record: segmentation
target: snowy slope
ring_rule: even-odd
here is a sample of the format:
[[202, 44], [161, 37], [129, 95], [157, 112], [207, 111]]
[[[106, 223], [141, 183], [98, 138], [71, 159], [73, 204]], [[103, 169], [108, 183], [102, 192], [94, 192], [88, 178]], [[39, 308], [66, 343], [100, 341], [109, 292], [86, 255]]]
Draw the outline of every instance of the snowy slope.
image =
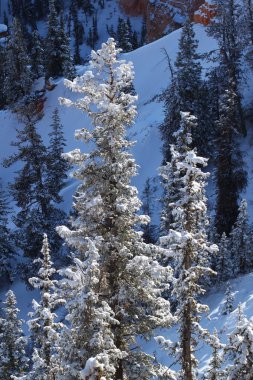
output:
[[[157, 169], [161, 163], [161, 144], [159, 130], [158, 126], [163, 119], [163, 104], [154, 99], [155, 96], [160, 94], [168, 85], [170, 78], [170, 73], [167, 67], [167, 62], [163, 50], [166, 49], [172, 61], [174, 62], [177, 52], [178, 39], [180, 35], [180, 31], [178, 30], [151, 44], [147, 45], [132, 52], [124, 55], [124, 58], [133, 62], [135, 70], [135, 88], [139, 97], [138, 102], [138, 116], [136, 122], [130, 133], [137, 143], [134, 149], [134, 154], [138, 164], [140, 165], [139, 177], [134, 181], [141, 191], [146, 178], [157, 175]], [[58, 105], [58, 97], [71, 97], [76, 96], [64, 87], [63, 80], [59, 79], [56, 89], [46, 93], [47, 100], [45, 104], [45, 115], [42, 120], [38, 122], [38, 128], [46, 143], [47, 141], [47, 135], [50, 130], [51, 116], [55, 107], [59, 107], [61, 120], [64, 127], [65, 133], [67, 140], [67, 151], [78, 146], [74, 138], [74, 131], [89, 123], [85, 115], [74, 109], [65, 108]], [[18, 125], [16, 117], [8, 111], [0, 111], [0, 162], [10, 154], [14, 149], [9, 145], [15, 138], [15, 129]], [[207, 37], [202, 26], [196, 24], [196, 33], [200, 43], [200, 51], [213, 50], [215, 47], [215, 41]], [[5, 169], [0, 167], [0, 177], [6, 186], [13, 176], [13, 172], [16, 168]], [[79, 74], [84, 71], [84, 67], [79, 67]], [[74, 192], [71, 186], [70, 193]]]
[[[222, 314], [225, 298], [226, 284], [217, 289], [217, 288], [202, 300], [203, 303], [209, 306], [209, 311], [207, 315], [202, 318], [201, 325], [202, 327], [207, 329], [213, 334], [215, 327], [222, 343], [227, 343], [227, 336], [234, 328], [236, 324], [239, 304], [243, 306], [245, 314], [249, 319], [253, 314], [253, 290], [252, 286], [253, 278], [253, 273], [247, 275], [239, 277], [231, 282], [230, 281], [231, 291], [234, 298], [233, 305], [233, 311], [227, 315]], [[196, 352], [196, 356], [200, 364], [200, 373], [204, 374], [209, 362], [211, 351], [209, 347], [201, 342], [200, 341]], [[171, 364], [171, 360], [166, 352], [161, 350], [153, 338], [148, 343], [144, 343], [147, 352], [151, 354], [155, 352], [159, 362], [167, 366]], [[174, 327], [167, 331], [157, 331], [157, 335], [162, 335], [166, 338], [172, 341], [177, 341], [177, 337], [176, 328]]]
[[[138, 118], [130, 133], [131, 137], [138, 142], [132, 151], [140, 167], [138, 176], [134, 181], [141, 193], [146, 177], [157, 176], [157, 169], [162, 161], [160, 136], [158, 127], [163, 119], [163, 104], [157, 100], [157, 96], [166, 88], [170, 80], [170, 76], [164, 51], [165, 48], [173, 63], [177, 53], [180, 29], [163, 38], [151, 44], [145, 46], [135, 51], [124, 55], [124, 58], [133, 62], [135, 69], [135, 88], [138, 95]], [[66, 151], [79, 147], [84, 151], [89, 148], [79, 144], [74, 138], [74, 130], [89, 125], [89, 119], [80, 111], [73, 109], [58, 106], [58, 97], [67, 97], [74, 98], [75, 95], [65, 88], [63, 80], [59, 79], [54, 90], [46, 93], [45, 116], [38, 122], [38, 128], [46, 144], [50, 130], [51, 116], [55, 107], [59, 107], [60, 115], [67, 141]], [[203, 301], [210, 306], [209, 318], [204, 318], [203, 327], [207, 327], [212, 332], [215, 326], [222, 334], [222, 340], [226, 342], [226, 335], [234, 325], [236, 312], [226, 316], [221, 315], [222, 305], [224, 301], [225, 288], [221, 288], [206, 297]], [[0, 162], [12, 153], [11, 141], [15, 140], [16, 128], [22, 128], [15, 115], [8, 111], [0, 111]], [[235, 295], [234, 307], [236, 308], [240, 302], [245, 304], [247, 316], [253, 315], [253, 292], [252, 288], [253, 274], [251, 274], [232, 281], [231, 285]], [[253, 132], [251, 128], [247, 138], [242, 139], [241, 144], [249, 176], [249, 184], [244, 194], [249, 201], [249, 207], [253, 207], [253, 175], [252, 171], [253, 153]], [[17, 295], [19, 307], [22, 311], [22, 318], [26, 319], [27, 312], [30, 311], [32, 298], [37, 295], [27, 290], [24, 284], [16, 283], [13, 288]], [[216, 42], [207, 36], [202, 26], [195, 25], [196, 35], [200, 43], [198, 50], [202, 53], [216, 49]], [[70, 180], [63, 192], [64, 198], [64, 209], [70, 209], [72, 195], [76, 186], [74, 181]], [[8, 182], [12, 180], [14, 171], [18, 169], [18, 165], [7, 169], [0, 167], [0, 175], [6, 187]], [[147, 344], [147, 350], [152, 354], [156, 349], [159, 358], [168, 365], [168, 358], [166, 353], [159, 351], [153, 340]], [[198, 356], [203, 372], [209, 356], [209, 350], [201, 346], [198, 352]], [[252, 78], [249, 79], [249, 86], [245, 88], [245, 105], [250, 102], [252, 87]], [[171, 340], [176, 335], [175, 328], [169, 334]], [[3, 299], [3, 293], [8, 289], [3, 289], [0, 295], [0, 299]], [[80, 74], [84, 71], [85, 67], [79, 67]], [[203, 67], [207, 67], [208, 63], [203, 60]]]

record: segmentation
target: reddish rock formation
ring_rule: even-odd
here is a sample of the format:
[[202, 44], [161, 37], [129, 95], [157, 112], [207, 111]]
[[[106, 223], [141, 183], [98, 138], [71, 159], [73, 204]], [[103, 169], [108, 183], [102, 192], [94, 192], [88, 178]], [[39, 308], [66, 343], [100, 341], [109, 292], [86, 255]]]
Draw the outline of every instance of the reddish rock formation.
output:
[[[153, 41], [161, 37], [169, 29], [167, 28], [174, 29], [180, 27], [180, 14], [183, 14], [187, 3], [190, 0], [161, 0], [157, 1], [143, 0], [119, 0], [121, 6], [125, 13], [132, 16], [141, 16], [146, 17], [147, 25], [147, 42]], [[194, 0], [192, 3], [192, 16], [194, 19], [194, 13], [206, 0]], [[178, 15], [175, 17], [176, 13]]]
[[125, 13], [132, 16], [138, 16], [145, 15], [147, 10], [147, 6], [148, 0], [120, 0], [120, 4]]
[[209, 25], [211, 20], [215, 17], [217, 12], [216, 7], [216, 5], [208, 3], [206, 0], [205, 2], [194, 15], [194, 22], [203, 24], [204, 25]]

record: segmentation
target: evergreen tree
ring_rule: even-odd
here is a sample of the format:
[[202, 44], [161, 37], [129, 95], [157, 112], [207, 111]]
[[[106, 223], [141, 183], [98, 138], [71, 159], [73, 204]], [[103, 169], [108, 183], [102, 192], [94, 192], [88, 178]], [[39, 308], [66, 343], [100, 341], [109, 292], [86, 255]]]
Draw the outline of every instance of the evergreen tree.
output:
[[9, 279], [12, 279], [12, 273], [13, 269], [11, 265], [11, 261], [14, 256], [14, 249], [11, 237], [11, 233], [8, 227], [8, 216], [10, 212], [6, 195], [2, 189], [1, 182], [0, 184], [0, 277], [4, 276], [8, 276]]
[[146, 17], [144, 17], [142, 21], [141, 37], [140, 46], [146, 45], [145, 44], [146, 42], [147, 32]]
[[[20, 210], [14, 218], [14, 223], [18, 228], [16, 234], [16, 244], [23, 250], [25, 255], [31, 258], [36, 258], [40, 248], [44, 231], [51, 237], [51, 244], [54, 254], [58, 252], [61, 241], [55, 231], [55, 227], [58, 225], [59, 221], [65, 218], [65, 213], [54, 206], [52, 203], [59, 200], [55, 193], [53, 194], [47, 180], [48, 173], [47, 164], [47, 152], [45, 147], [33, 121], [27, 121], [23, 129], [18, 131], [16, 140], [12, 145], [18, 148], [18, 152], [14, 154], [5, 161], [5, 166], [8, 167], [17, 162], [23, 162], [23, 166], [19, 171], [13, 182], [10, 186], [13, 197]], [[25, 275], [29, 275], [27, 268]]]
[[18, 376], [23, 374], [27, 368], [28, 361], [25, 350], [26, 342], [22, 330], [22, 321], [18, 318], [18, 314], [19, 310], [17, 306], [16, 298], [13, 292], [11, 290], [7, 292], [3, 310], [4, 312], [4, 318], [0, 319], [0, 380], [12, 379], [14, 376]]
[[217, 276], [218, 282], [223, 282], [233, 277], [234, 267], [231, 255], [230, 245], [230, 241], [227, 237], [225, 233], [223, 233], [218, 244], [219, 248], [219, 253], [217, 257], [215, 257], [214, 266], [215, 271], [217, 272]]
[[154, 203], [155, 193], [157, 189], [155, 185], [153, 184], [152, 183], [150, 178], [148, 178], [145, 183], [145, 186], [142, 195], [142, 204], [141, 211], [150, 218], [150, 223], [143, 226], [143, 238], [146, 243], [152, 243], [154, 244], [157, 240], [157, 226], [151, 223], [154, 215]]
[[206, 129], [206, 116], [202, 113], [204, 97], [203, 84], [201, 78], [201, 66], [197, 52], [198, 42], [195, 37], [192, 23], [188, 19], [182, 30], [181, 37], [179, 41], [179, 50], [175, 64], [176, 70], [173, 76], [172, 81], [168, 89], [165, 93], [165, 119], [160, 128], [162, 134], [164, 161], [170, 161], [170, 145], [173, 141], [173, 133], [178, 130], [180, 123], [180, 111], [183, 110], [190, 113], [198, 118], [198, 125], [193, 132], [193, 145], [203, 154], [208, 154], [204, 150], [207, 145], [208, 137]]
[[162, 367], [156, 363], [153, 357], [145, 353], [139, 346], [135, 350], [137, 337], [150, 335], [155, 327], [168, 326], [172, 320], [169, 309], [169, 303], [160, 296], [165, 278], [170, 276], [170, 269], [161, 267], [155, 260], [155, 255], [160, 252], [157, 247], [145, 244], [134, 226], [146, 219], [136, 214], [141, 205], [137, 197], [137, 189], [131, 185], [131, 178], [136, 175], [136, 164], [128, 149], [134, 144], [126, 138], [126, 128], [132, 125], [136, 114], [135, 97], [123, 91], [133, 80], [132, 64], [117, 60], [117, 50], [113, 39], [109, 39], [97, 52], [92, 51], [91, 70], [72, 82], [66, 80], [66, 86], [76, 92], [81, 92], [84, 97], [74, 102], [64, 98], [60, 100], [62, 104], [76, 107], [89, 115], [92, 121], [93, 128], [76, 131], [76, 137], [83, 142], [92, 141], [95, 148], [88, 154], [81, 153], [78, 148], [66, 155], [70, 162], [79, 166], [73, 175], [81, 181], [75, 199], [76, 217], [73, 218], [71, 230], [63, 226], [58, 229], [59, 233], [76, 252], [74, 260], [75, 266], [67, 269], [63, 283], [64, 294], [68, 299], [67, 307], [70, 330], [65, 330], [61, 346], [63, 369], [60, 379], [98, 378], [119, 379], [145, 379], [160, 375], [166, 369], [169, 375], [171, 371]]
[[29, 93], [31, 88], [32, 82], [32, 77], [25, 43], [20, 23], [17, 19], [14, 19], [12, 28], [11, 33], [7, 41], [5, 64], [5, 76], [3, 86], [4, 84], [4, 95], [5, 95], [7, 104], [11, 104], [15, 102], [25, 95]]
[[235, 223], [238, 215], [238, 205], [237, 201], [239, 193], [244, 187], [246, 184], [246, 175], [243, 169], [241, 155], [235, 140], [238, 127], [235, 115], [235, 102], [236, 94], [228, 89], [221, 100], [219, 112], [220, 116], [217, 124], [218, 126], [218, 133], [216, 165], [216, 184], [217, 192], [216, 215], [215, 225], [218, 234], [221, 235], [224, 231], [228, 236], [231, 231], [232, 227]]
[[61, 13], [60, 20], [60, 26], [59, 37], [60, 45], [59, 43], [60, 49], [60, 54], [62, 61], [62, 74], [65, 78], [72, 79], [73, 79], [76, 75], [72, 57], [71, 58], [70, 45], [70, 41], [66, 34], [64, 22], [63, 13]]
[[227, 315], [231, 313], [233, 310], [234, 297], [231, 290], [232, 290], [230, 285], [228, 282], [227, 287], [225, 293], [225, 301], [223, 306], [222, 313], [223, 315]]
[[176, 357], [176, 362], [180, 363], [180, 369], [178, 375], [180, 379], [195, 380], [198, 362], [195, 355], [196, 350], [199, 339], [209, 341], [209, 332], [200, 326], [201, 314], [208, 310], [207, 306], [199, 302], [199, 296], [205, 292], [200, 283], [201, 278], [205, 279], [214, 273], [209, 267], [209, 255], [217, 251], [217, 247], [207, 242], [206, 228], [208, 221], [206, 214], [206, 200], [204, 190], [208, 173], [203, 173], [200, 167], [207, 166], [207, 160], [196, 155], [196, 150], [191, 150], [190, 146], [192, 142], [191, 128], [196, 126], [196, 118], [188, 113], [181, 113], [181, 126], [175, 136], [176, 144], [172, 148], [171, 155], [176, 161], [174, 165], [175, 169], [173, 183], [177, 178], [180, 195], [177, 201], [170, 204], [173, 209], [173, 216], [174, 220], [166, 236], [160, 238], [162, 243], [168, 246], [169, 255], [174, 257], [176, 268], [176, 277], [172, 294], [176, 297], [177, 303], [175, 314], [177, 318], [179, 335], [178, 342], [174, 343], [165, 340], [161, 337], [156, 338], [160, 343], [172, 352], [172, 355]]
[[221, 343], [219, 339], [217, 330], [215, 329], [209, 343], [212, 349], [212, 353], [211, 358], [209, 362], [208, 368], [204, 377], [205, 380], [225, 380], [225, 375], [223, 370], [221, 370], [221, 367], [224, 361], [224, 351], [225, 345]]
[[81, 23], [79, 22], [78, 17], [78, 8], [77, 1], [75, 0], [72, 2], [71, 10], [73, 22], [74, 40], [74, 60], [75, 64], [80, 64], [81, 62], [80, 49], [79, 45], [83, 43], [84, 31]]
[[94, 47], [99, 38], [98, 34], [97, 19], [97, 15], [95, 15], [94, 17], [93, 15], [92, 22], [92, 31], [93, 41]]
[[49, 5], [48, 34], [47, 33], [45, 54], [46, 58], [46, 79], [51, 78], [49, 77], [65, 76], [66, 78], [73, 79], [74, 75], [74, 69], [72, 61], [70, 54], [69, 41], [65, 32], [63, 16], [61, 13], [60, 22], [59, 22], [57, 14], [55, 7], [55, 0], [49, 0]]
[[238, 216], [235, 224], [232, 229], [230, 237], [230, 246], [233, 265], [233, 273], [236, 274], [240, 273], [243, 274], [249, 271], [252, 266], [253, 260], [253, 252], [250, 239], [251, 233], [249, 226], [247, 207], [247, 203], [246, 200], [242, 200], [238, 212]]
[[237, 379], [251, 380], [253, 377], [253, 319], [248, 320], [244, 314], [242, 305], [238, 305], [238, 312], [237, 323], [235, 329], [230, 333], [228, 338], [229, 342], [226, 351], [233, 359], [233, 363], [227, 366], [226, 371], [226, 378], [230, 380], [239, 380]]
[[240, 84], [242, 73], [242, 52], [244, 47], [240, 33], [241, 29], [240, 26], [240, 15], [243, 11], [243, 9], [239, 3], [234, 0], [214, 0], [214, 4], [217, 9], [217, 16], [209, 28], [209, 34], [217, 39], [219, 50], [219, 54], [216, 58], [216, 62], [218, 60], [220, 65], [219, 70], [219, 81], [222, 88], [222, 94], [228, 89], [235, 94], [234, 99], [234, 114], [235, 122], [237, 125], [236, 130], [246, 135], [245, 120], [241, 101]]
[[132, 30], [130, 21], [129, 18], [127, 22], [126, 22], [121, 18], [118, 19], [117, 36], [118, 45], [122, 50], [124, 52], [129, 52], [133, 50], [132, 45]]
[[138, 36], [137, 32], [135, 31], [134, 30], [132, 37], [132, 50], [134, 50], [138, 48], [139, 47]]
[[39, 303], [33, 299], [33, 307], [34, 311], [28, 314], [31, 318], [28, 322], [31, 333], [31, 337], [33, 345], [32, 367], [28, 374], [21, 378], [24, 380], [54, 380], [57, 372], [59, 372], [59, 364], [56, 359], [57, 357], [57, 343], [59, 331], [63, 327], [62, 323], [56, 321], [57, 316], [54, 312], [55, 308], [62, 304], [63, 300], [59, 299], [55, 293], [57, 284], [57, 281], [52, 279], [53, 276], [56, 271], [52, 266], [47, 236], [45, 233], [43, 241], [43, 246], [41, 251], [42, 255], [42, 259], [37, 259], [41, 266], [38, 272], [38, 277], [33, 277], [29, 279], [29, 281], [33, 287], [40, 290], [40, 299]]
[[67, 162], [62, 156], [64, 148], [66, 145], [66, 141], [64, 137], [63, 128], [60, 121], [59, 112], [57, 108], [53, 111], [52, 122], [51, 126], [52, 130], [49, 134], [50, 139], [49, 143], [49, 147], [47, 153], [47, 174], [46, 179], [49, 192], [54, 200], [54, 201], [58, 203], [62, 201], [62, 198], [59, 193], [63, 188], [65, 184], [65, 180], [67, 179], [67, 172], [69, 168], [69, 164]]
[[44, 74], [44, 49], [42, 45], [42, 43], [38, 30], [35, 30], [32, 35], [32, 43], [31, 58], [32, 66], [31, 64], [31, 69], [33, 73], [35, 78], [39, 78], [43, 76]]

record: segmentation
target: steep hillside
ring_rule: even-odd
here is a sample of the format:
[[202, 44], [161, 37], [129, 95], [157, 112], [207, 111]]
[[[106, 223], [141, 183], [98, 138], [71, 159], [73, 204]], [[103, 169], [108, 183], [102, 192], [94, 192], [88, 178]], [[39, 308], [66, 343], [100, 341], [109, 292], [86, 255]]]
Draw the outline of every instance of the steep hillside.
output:
[[[165, 90], [169, 83], [170, 79], [170, 75], [164, 50], [165, 49], [173, 62], [177, 53], [178, 40], [180, 33], [180, 29], [159, 40], [127, 54], [123, 55], [124, 59], [133, 61], [135, 72], [135, 89], [138, 96], [138, 116], [136, 122], [131, 131], [131, 134], [137, 142], [134, 148], [134, 154], [140, 168], [139, 172], [140, 174], [136, 180], [137, 185], [141, 191], [146, 178], [157, 175], [157, 169], [160, 165], [162, 160], [161, 151], [161, 142], [159, 129], [159, 125], [163, 119], [163, 103], [159, 101], [157, 97]], [[47, 142], [47, 135], [50, 130], [51, 116], [55, 107], [59, 107], [60, 115], [67, 140], [67, 150], [72, 149], [78, 145], [74, 138], [74, 131], [89, 123], [84, 114], [74, 109], [69, 109], [59, 106], [58, 101], [58, 97], [73, 97], [73, 94], [68, 91], [64, 86], [63, 79], [58, 79], [56, 88], [52, 91], [46, 91], [45, 115], [38, 123], [39, 131], [43, 137], [45, 142]], [[19, 124], [17, 120], [16, 115], [7, 110], [0, 112], [0, 139], [1, 143], [0, 158], [1, 161], [9, 155], [14, 149], [10, 146], [11, 141], [15, 140], [15, 130]], [[215, 48], [216, 42], [212, 39], [207, 37], [202, 26], [196, 25], [195, 30], [200, 43], [199, 49], [201, 53], [206, 52], [206, 45], [211, 50]], [[11, 179], [16, 168], [10, 169], [1, 168], [1, 173], [6, 186]], [[85, 67], [79, 67], [78, 72], [81, 74], [85, 69]], [[202, 65], [206, 66], [207, 64], [204, 60]], [[71, 188], [70, 193], [74, 190]]]
[[[139, 166], [139, 175], [133, 180], [141, 195], [147, 177], [156, 177], [159, 183], [157, 170], [162, 161], [161, 146], [161, 139], [159, 127], [164, 118], [163, 103], [160, 96], [167, 87], [171, 80], [171, 74], [168, 66], [167, 55], [174, 64], [178, 50], [178, 40], [182, 31], [178, 30], [150, 44], [144, 46], [130, 53], [122, 54], [123, 59], [133, 62], [135, 73], [134, 87], [138, 96], [137, 106], [138, 114], [136, 121], [129, 133], [132, 140], [137, 140], [132, 152]], [[227, 334], [234, 328], [238, 304], [242, 303], [245, 307], [246, 314], [250, 317], [253, 312], [253, 293], [251, 286], [253, 274], [248, 274], [231, 281], [232, 295], [234, 296], [233, 311], [227, 315], [223, 314], [226, 284], [215, 289], [202, 300], [210, 307], [210, 312], [203, 319], [203, 327], [209, 329], [211, 333], [216, 327], [223, 343], [227, 341]], [[89, 146], [84, 146], [75, 140], [74, 136], [75, 130], [90, 125], [90, 120], [82, 112], [75, 109], [60, 106], [58, 100], [60, 96], [75, 99], [79, 96], [72, 94], [65, 86], [63, 77], [55, 80], [56, 87], [52, 90], [47, 90], [45, 96], [44, 115], [37, 125], [38, 130], [47, 145], [52, 113], [57, 106], [67, 142], [66, 152], [78, 147], [83, 151], [89, 151]], [[16, 129], [22, 129], [24, 125], [19, 121], [17, 115], [8, 110], [1, 110], [0, 115], [0, 163], [16, 149], [10, 143], [16, 139]], [[252, 124], [248, 120], [248, 135], [239, 140], [248, 177], [248, 185], [243, 195], [248, 201], [250, 215], [253, 219], [253, 177], [252, 173], [253, 151], [253, 131]], [[202, 25], [195, 25], [196, 37], [199, 41], [199, 53], [203, 53], [202, 64], [204, 73], [209, 66], [215, 64], [207, 61], [204, 54], [217, 49], [217, 44], [215, 40], [207, 36], [205, 29]], [[22, 312], [22, 317], [27, 320], [27, 312], [30, 311], [32, 298], [37, 296], [37, 292], [29, 292], [23, 283], [17, 281], [12, 287], [17, 295], [18, 305]], [[62, 193], [64, 200], [62, 207], [68, 212], [72, 203], [72, 196], [78, 183], [70, 177]], [[252, 101], [253, 76], [246, 68], [247, 82], [241, 89], [245, 108], [250, 106]], [[20, 165], [19, 163], [10, 168], [0, 167], [0, 176], [3, 180], [3, 185], [7, 189]], [[201, 373], [204, 374], [210, 357], [210, 349], [202, 344], [198, 346], [197, 355], [200, 362]], [[146, 350], [152, 354], [156, 352], [157, 357], [166, 365], [170, 364], [167, 354], [159, 349], [153, 338], [149, 343], [145, 342]], [[211, 175], [208, 188], [209, 207], [211, 213], [215, 197], [214, 184]], [[169, 334], [170, 339], [177, 339], [176, 327], [170, 332], [164, 331], [165, 336]], [[86, 65], [77, 67], [77, 71], [80, 75], [90, 67]], [[110, 9], [108, 5], [108, 13], [103, 12], [104, 24], [109, 21]], [[1, 301], [8, 285], [1, 290], [0, 297]], [[101, 40], [105, 39], [107, 35], [101, 32]], [[140, 19], [136, 19], [136, 26], [140, 26]], [[156, 210], [160, 209], [158, 199], [156, 205]], [[212, 164], [208, 168], [212, 173]], [[36, 83], [37, 89], [40, 88], [40, 84]], [[162, 331], [157, 331], [158, 336]], [[41, 24], [41, 30], [45, 27]], [[24, 333], [28, 333], [27, 327]], [[158, 218], [158, 211], [155, 217]]]

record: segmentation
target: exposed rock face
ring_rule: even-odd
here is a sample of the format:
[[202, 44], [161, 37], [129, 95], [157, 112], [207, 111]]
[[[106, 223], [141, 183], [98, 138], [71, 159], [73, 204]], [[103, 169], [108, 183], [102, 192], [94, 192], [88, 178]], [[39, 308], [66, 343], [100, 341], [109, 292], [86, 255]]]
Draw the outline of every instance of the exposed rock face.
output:
[[120, 3], [122, 8], [128, 15], [135, 16], [145, 15], [147, 10], [147, 6], [148, 0], [120, 0]]
[[[122, 8], [126, 14], [133, 16], [141, 16], [146, 17], [147, 27], [147, 42], [153, 41], [159, 38], [167, 32], [174, 29], [179, 27], [183, 21], [183, 17], [186, 10], [187, 4], [189, 4], [189, 0], [119, 0]], [[193, 0], [191, 12], [193, 17], [194, 12], [204, 3], [204, 0]]]

